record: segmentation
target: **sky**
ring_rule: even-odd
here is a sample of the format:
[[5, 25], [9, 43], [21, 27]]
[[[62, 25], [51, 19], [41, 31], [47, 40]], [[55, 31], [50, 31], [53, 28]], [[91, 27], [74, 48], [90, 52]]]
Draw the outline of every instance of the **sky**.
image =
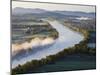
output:
[[91, 12], [95, 12], [95, 6], [90, 6], [86, 5], [88, 6], [83, 5], [79, 5], [65, 4], [56, 4], [52, 3], [54, 4], [50, 3], [45, 3], [31, 2], [26, 2], [16, 1], [12, 1], [12, 8], [18, 7], [29, 8], [34, 8], [32, 9], [36, 8], [45, 9], [46, 10], [53, 11], [57, 10], [62, 11], [78, 11], [90, 13]]

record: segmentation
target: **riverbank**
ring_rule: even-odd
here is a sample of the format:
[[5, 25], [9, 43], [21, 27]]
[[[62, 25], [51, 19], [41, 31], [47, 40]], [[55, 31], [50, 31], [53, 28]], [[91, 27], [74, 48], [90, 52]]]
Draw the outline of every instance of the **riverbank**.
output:
[[76, 54], [70, 54], [66, 56], [63, 56], [63, 57], [59, 59], [54, 62], [52, 62], [48, 64], [46, 64], [37, 68], [33, 70], [29, 70], [31, 71], [27, 73], [38, 73], [53, 72], [68, 71], [74, 71], [79, 70], [77, 71], [82, 70], [96, 69], [96, 64], [95, 60], [96, 62], [96, 58], [93, 54], [92, 56], [87, 54], [78, 54], [74, 53]]
[[[35, 21], [34, 20], [29, 22], [30, 21], [26, 21], [22, 20], [24, 21], [20, 21], [12, 23], [12, 58], [13, 58], [21, 54], [21, 53], [23, 54], [27, 52], [29, 49], [29, 52], [32, 48], [40, 46], [48, 45], [53, 43], [55, 39], [56, 40], [57, 39], [59, 35], [57, 31], [48, 23], [41, 20], [42, 21], [37, 21], [37, 22]], [[33, 23], [35, 22], [35, 24]]]
[[[80, 33], [78, 34], [83, 33], [81, 34], [85, 36], [84, 40], [79, 43], [74, 45], [73, 47], [65, 48], [63, 48], [65, 49], [61, 51], [53, 55], [54, 54], [52, 54], [48, 56], [45, 57], [47, 58], [43, 58], [40, 60], [33, 60], [30, 62], [25, 63], [27, 64], [20, 65], [12, 70], [13, 75], [14, 74], [18, 74], [31, 73], [47, 72], [60, 71], [58, 70], [62, 71], [77, 70], [91, 69], [95, 69], [96, 67], [96, 59], [95, 54], [96, 56], [96, 52], [95, 48], [90, 48], [87, 46], [89, 35], [86, 35], [90, 33], [86, 33], [88, 32], [84, 30], [80, 31], [82, 29], [73, 29], [71, 28], [72, 30], [77, 31]], [[57, 69], [53, 70], [53, 69], [56, 65], [59, 65], [61, 65], [61, 67], [60, 66], [59, 67], [59, 69]], [[60, 63], [58, 62], [65, 63], [66, 63], [66, 66], [65, 65], [65, 64], [58, 64], [56, 63]], [[65, 60], [66, 58], [66, 61], [63, 61], [61, 62], [61, 58], [63, 60], [63, 59]], [[68, 59], [72, 58], [70, 59], [77, 59], [75, 60], [68, 60]], [[50, 65], [54, 65], [55, 65], [55, 66], [52, 66], [50, 69]], [[43, 68], [47, 68], [46, 69], [44, 72]], [[63, 67], [64, 65], [65, 67], [66, 68], [60, 68]], [[92, 61], [90, 60], [93, 59]], [[69, 64], [69, 69], [68, 67]], [[70, 66], [73, 65], [74, 65], [74, 66]], [[89, 60], [88, 58], [89, 56]], [[83, 60], [80, 60], [81, 59]], [[75, 66], [76, 65], [76, 68]]]
[[32, 60], [39, 60], [43, 58], [46, 58], [46, 56], [53, 55], [54, 55], [62, 51], [66, 48], [72, 47], [76, 44], [77, 44], [81, 41], [83, 40], [84, 36], [80, 35], [79, 33], [68, 28], [63, 25], [57, 21], [49, 21], [49, 22], [52, 26], [54, 28], [59, 32], [59, 38], [55, 40], [54, 44], [51, 45], [46, 47], [42, 46], [43, 47], [35, 48], [36, 49], [32, 48], [31, 52], [30, 50], [28, 51], [26, 52], [28, 53], [24, 53], [24, 55], [17, 56], [17, 58], [13, 59], [12, 62], [12, 68], [14, 68], [20, 64], [21, 65], [25, 64], [26, 62], [30, 62]]
[[[64, 50], [60, 52], [55, 55], [51, 55], [46, 57], [45, 59], [37, 60], [33, 60], [30, 62], [25, 63], [27, 64], [21, 65], [20, 65], [14, 69], [13, 68], [13, 73], [22, 74], [26, 73], [30, 73], [45, 72], [49, 72], [58, 71], [62, 71], [77, 70], [91, 69], [95, 69], [96, 67], [96, 62], [95, 62], [96, 60], [95, 53], [94, 53], [90, 51], [92, 49], [88, 49], [85, 43], [87, 42], [85, 41], [83, 41], [73, 47], [65, 49]], [[53, 67], [57, 66], [58, 63], [58, 66], [60, 61], [62, 64], [62, 66], [60, 63], [59, 70], [57, 69], [53, 70], [52, 68], [55, 68]], [[61, 68], [64, 66], [65, 66], [65, 68]], [[50, 64], [51, 66], [51, 67], [50, 69]], [[56, 65], [54, 66], [51, 65]], [[69, 64], [69, 69], [68, 67]], [[46, 69], [43, 69], [44, 68]]]
[[[70, 53], [74, 53], [74, 50], [75, 52], [78, 52], [76, 51], [77, 50], [72, 47], [72, 48], [69, 48], [67, 50], [65, 49], [57, 53], [57, 54], [54, 54], [55, 55], [52, 54], [48, 56], [46, 58], [42, 58], [41, 60], [33, 60], [33, 61], [29, 62], [26, 63], [26, 64], [23, 65], [20, 65], [14, 69], [13, 69], [13, 72], [16, 72], [16, 73], [24, 73], [26, 71], [26, 72], [31, 69], [33, 70], [33, 67], [35, 69], [37, 67], [41, 66], [41, 65], [47, 64], [53, 61], [56, 61], [56, 59], [58, 59], [63, 56], [62, 55], [65, 55], [63, 54], [64, 52], [65, 54], [67, 53], [70, 54]], [[22, 70], [26, 70], [22, 72], [20, 72], [18, 70], [22, 69]], [[59, 31], [59, 28], [58, 28], [58, 31]], [[83, 43], [81, 43], [82, 45]], [[77, 46], [76, 44], [75, 46]], [[36, 64], [38, 65], [36, 66]], [[32, 66], [32, 68], [30, 66]], [[62, 36], [62, 33], [61, 33]], [[74, 47], [77, 48], [77, 47]], [[71, 49], [73, 49], [71, 50]], [[61, 27], [60, 27], [61, 28]], [[60, 29], [61, 30], [61, 29]], [[65, 30], [66, 30], [66, 29]], [[67, 35], [68, 36], [68, 35]], [[27, 66], [28, 65], [28, 66]], [[27, 67], [26, 66], [27, 66]], [[26, 67], [26, 68], [25, 67]]]

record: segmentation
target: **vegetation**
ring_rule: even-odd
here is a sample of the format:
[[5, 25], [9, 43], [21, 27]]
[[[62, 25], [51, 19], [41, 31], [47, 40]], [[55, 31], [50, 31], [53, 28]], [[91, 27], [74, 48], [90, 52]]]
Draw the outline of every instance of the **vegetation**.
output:
[[96, 51], [95, 48], [88, 48], [87, 44], [88, 42], [88, 36], [87, 35], [88, 33], [84, 31], [84, 33], [82, 32], [86, 37], [85, 39], [78, 44], [77, 44], [73, 47], [65, 49], [62, 51], [54, 55], [47, 56], [47, 57], [40, 60], [33, 60], [30, 62], [25, 63], [27, 64], [21, 65], [20, 65], [12, 70], [12, 74], [21, 74], [31, 72], [35, 70], [37, 68], [43, 65], [53, 63], [57, 60], [63, 57], [64, 56], [68, 56], [66, 55], [72, 54], [79, 53], [92, 55], [96, 55]]
[[[45, 58], [44, 58], [40, 60], [33, 60], [29, 62], [25, 63], [27, 64], [20, 65], [13, 69], [12, 70], [12, 75], [19, 74], [27, 73], [34, 72], [34, 70], [35, 70], [40, 67], [44, 65], [49, 64], [55, 63], [55, 61], [65, 56], [67, 56], [73, 54], [78, 54], [76, 53], [83, 54], [94, 55], [95, 57], [96, 53], [96, 49], [94, 48], [90, 48], [87, 46], [89, 37], [90, 36], [90, 32], [87, 30], [81, 28], [73, 27], [69, 25], [68, 26], [69, 28], [80, 33], [82, 33], [83, 36], [84, 34], [84, 40], [82, 41], [78, 44], [77, 44], [73, 47], [64, 49], [64, 50], [54, 55], [50, 55]], [[55, 36], [55, 37], [59, 34], [55, 32], [56, 33], [51, 33], [53, 34], [49, 36]]]
[[70, 25], [71, 26], [76, 27], [87, 30], [92, 30], [90, 29], [95, 30], [96, 28], [96, 22], [95, 17], [94, 19], [84, 20], [75, 21], [73, 20], [67, 20], [69, 21], [64, 20], [64, 22], [66, 25]]
[[[22, 25], [18, 24], [12, 25], [12, 34], [13, 38], [12, 36], [13, 42], [14, 43], [21, 43], [25, 41], [26, 39], [26, 41], [30, 41], [31, 39], [39, 37], [39, 38], [43, 38], [50, 37], [54, 39], [58, 38], [59, 35], [55, 28], [54, 28], [50, 25], [48, 23], [45, 25], [29, 25], [31, 24], [27, 25], [26, 25], [22, 23]], [[17, 35], [19, 36], [16, 36]]]
[[[64, 56], [66, 56], [67, 58], [68, 55], [80, 53], [81, 54], [96, 55], [96, 49], [94, 48], [89, 48], [87, 45], [90, 34], [91, 33], [87, 30], [85, 29], [90, 29], [94, 28], [95, 31], [95, 20], [93, 19], [94, 20], [80, 21], [79, 23], [75, 22], [77, 23], [73, 22], [70, 22], [71, 25], [68, 25], [68, 23], [69, 21], [64, 23], [64, 25], [66, 25], [71, 29], [80, 33], [83, 33], [81, 34], [85, 36], [83, 37], [85, 37], [83, 41], [82, 41], [78, 44], [77, 44], [73, 47], [64, 49], [64, 50], [54, 55], [50, 55], [45, 58], [44, 58], [40, 60], [33, 60], [29, 62], [25, 63], [27, 64], [20, 65], [13, 69], [12, 70], [12, 75], [27, 73], [32, 72], [39, 67], [40, 67], [46, 64], [50, 64], [55, 63], [55, 61], [63, 57]], [[43, 34], [50, 37], [53, 37], [54, 39], [58, 37], [58, 32], [47, 24], [48, 25], [31, 25], [31, 27], [29, 23], [29, 25], [25, 25], [26, 24], [25, 22], [34, 22], [32, 21], [40, 23], [42, 22], [41, 20], [37, 20], [37, 18], [40, 19], [42, 18], [53, 17], [48, 19], [53, 20], [52, 18], [60, 19], [60, 20], [64, 18], [69, 17], [67, 16], [56, 13], [50, 12], [49, 14], [47, 13], [43, 14], [43, 13], [39, 15], [38, 13], [38, 15], [34, 14], [28, 14], [17, 16], [19, 15], [13, 15], [12, 18], [12, 25], [13, 23], [12, 28], [14, 29], [15, 27], [15, 30], [11, 32], [13, 33], [14, 31], [14, 35], [16, 33], [20, 34], [18, 33], [25, 34], [32, 34], [36, 35], [34, 34], [38, 35], [42, 34], [43, 36]], [[24, 28], [24, 30], [27, 29], [29, 27], [31, 28], [31, 31], [27, 31], [27, 30], [26, 31], [16, 30], [16, 28], [19, 29], [21, 28], [23, 30], [22, 28]], [[19, 25], [21, 24], [18, 22], [23, 22], [22, 24], [24, 23], [24, 25]]]

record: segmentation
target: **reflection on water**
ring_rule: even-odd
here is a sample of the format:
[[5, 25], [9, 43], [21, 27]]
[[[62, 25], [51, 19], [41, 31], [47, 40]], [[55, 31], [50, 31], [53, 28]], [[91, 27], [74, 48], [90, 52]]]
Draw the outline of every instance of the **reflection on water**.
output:
[[18, 64], [23, 64], [27, 62], [28, 61], [30, 61], [34, 59], [40, 60], [38, 59], [44, 58], [49, 55], [55, 54], [61, 51], [65, 48], [71, 47], [75, 45], [76, 44], [77, 44], [84, 39], [83, 35], [82, 35], [77, 32], [73, 31], [70, 29], [61, 24], [57, 21], [48, 21], [52, 26], [53, 27], [59, 32], [59, 38], [54, 41], [56, 42], [51, 45], [46, 47], [44, 46], [45, 47], [41, 47], [34, 49], [33, 47], [33, 49], [30, 53], [30, 51], [25, 54], [23, 55], [25, 56], [20, 56], [22, 55], [15, 57], [12, 61], [12, 68], [16, 67]]

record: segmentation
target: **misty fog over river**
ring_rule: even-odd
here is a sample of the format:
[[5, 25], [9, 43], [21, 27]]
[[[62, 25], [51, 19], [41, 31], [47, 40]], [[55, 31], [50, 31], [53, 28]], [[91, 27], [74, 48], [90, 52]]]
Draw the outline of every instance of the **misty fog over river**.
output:
[[44, 57], [55, 54], [61, 51], [66, 48], [72, 47], [76, 44], [77, 44], [84, 39], [84, 36], [78, 32], [76, 32], [63, 25], [56, 20], [53, 21], [47, 20], [50, 24], [54, 28], [58, 31], [59, 35], [59, 37], [54, 41], [55, 42], [50, 45], [50, 46], [39, 48], [36, 50], [32, 49], [32, 51], [30, 52], [26, 51], [28, 52], [23, 56], [19, 55], [21, 56], [17, 59], [17, 58], [12, 59], [12, 68], [16, 67], [17, 66], [19, 65], [17, 64], [24, 64], [29, 61], [36, 59], [38, 60], [42, 58], [46, 58]]

